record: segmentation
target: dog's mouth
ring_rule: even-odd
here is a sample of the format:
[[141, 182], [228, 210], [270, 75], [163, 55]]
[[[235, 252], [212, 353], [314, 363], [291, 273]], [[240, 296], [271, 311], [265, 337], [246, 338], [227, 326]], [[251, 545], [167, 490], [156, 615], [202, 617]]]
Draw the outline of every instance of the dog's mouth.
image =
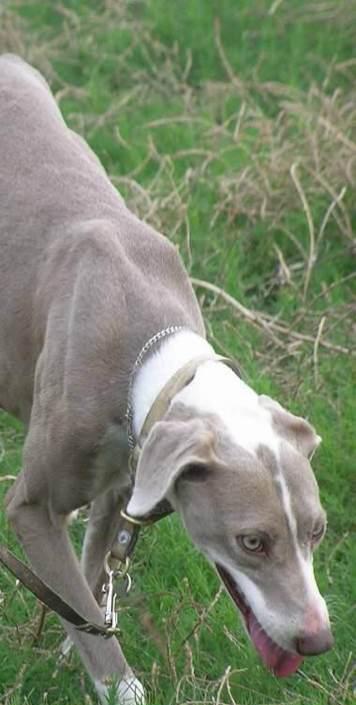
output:
[[221, 566], [216, 563], [216, 569], [228, 592], [232, 599], [239, 609], [243, 616], [251, 640], [266, 667], [270, 669], [277, 677], [286, 677], [296, 672], [303, 659], [301, 655], [285, 650], [273, 641], [270, 636], [266, 633], [258, 621], [242, 592], [238, 588], [235, 581], [229, 573]]

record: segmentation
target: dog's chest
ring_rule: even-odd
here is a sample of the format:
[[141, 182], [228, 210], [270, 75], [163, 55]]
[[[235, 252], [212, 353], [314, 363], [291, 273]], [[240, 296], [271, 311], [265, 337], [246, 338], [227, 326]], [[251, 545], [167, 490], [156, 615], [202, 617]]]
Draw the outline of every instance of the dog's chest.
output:
[[94, 476], [94, 493], [96, 496], [102, 492], [115, 487], [119, 492], [128, 492], [130, 487], [131, 481], [128, 466], [128, 461], [129, 451], [127, 443], [127, 436], [126, 429], [122, 426], [111, 424], [107, 429], [105, 434], [98, 447], [93, 460], [91, 470]]

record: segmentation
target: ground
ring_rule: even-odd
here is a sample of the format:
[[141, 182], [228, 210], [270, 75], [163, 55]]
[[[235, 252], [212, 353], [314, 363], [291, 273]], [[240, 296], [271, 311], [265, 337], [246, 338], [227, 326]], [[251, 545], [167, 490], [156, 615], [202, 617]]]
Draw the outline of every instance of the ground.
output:
[[[236, 612], [209, 566], [194, 550], [176, 518], [169, 518], [142, 536], [133, 567], [135, 589], [121, 616], [125, 654], [147, 687], [151, 705], [348, 705], [355, 695], [356, 547], [351, 535], [355, 528], [355, 303], [353, 298], [356, 256], [354, 195], [356, 155], [355, 54], [356, 0], [180, 0], [64, 0], [59, 4], [48, 0], [14, 0], [0, 5], [0, 49], [15, 51], [36, 65], [47, 77], [68, 123], [88, 140], [132, 209], [171, 239], [179, 247], [202, 306], [210, 337], [218, 351], [237, 357], [245, 379], [260, 392], [274, 395], [288, 408], [309, 418], [324, 440], [313, 462], [328, 515], [328, 534], [315, 559], [316, 572], [331, 613], [336, 642], [333, 652], [306, 661], [300, 674], [280, 682], [265, 671], [244, 636]], [[47, 616], [43, 632], [39, 634], [40, 611], [34, 599], [1, 570], [0, 702], [4, 705], [59, 705], [97, 702], [76, 654], [61, 662], [58, 657], [63, 632], [54, 616]], [[0, 491], [3, 495], [21, 466], [22, 428], [6, 414], [0, 415]], [[0, 539], [21, 553], [2, 513]], [[83, 529], [82, 517], [72, 527], [78, 545]]]

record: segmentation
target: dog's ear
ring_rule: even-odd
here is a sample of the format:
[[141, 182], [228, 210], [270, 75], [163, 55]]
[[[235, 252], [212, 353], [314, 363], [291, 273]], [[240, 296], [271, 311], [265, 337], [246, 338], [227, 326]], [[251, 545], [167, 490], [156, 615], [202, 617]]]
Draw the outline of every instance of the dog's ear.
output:
[[199, 418], [192, 418], [184, 420], [171, 418], [155, 424], [144, 444], [138, 463], [133, 493], [127, 508], [128, 513], [134, 517], [142, 517], [151, 512], [155, 506], [169, 495], [178, 479], [186, 474], [191, 477], [195, 471], [200, 480], [203, 473], [203, 469], [209, 466], [214, 455], [213, 451], [214, 435], [213, 431], [208, 428], [206, 422]]
[[310, 460], [321, 441], [321, 437], [317, 435], [314, 429], [310, 423], [301, 417], [296, 416], [286, 410], [277, 402], [265, 395], [260, 395], [259, 400], [262, 406], [271, 412], [273, 424], [279, 434], [295, 446], [297, 450]]

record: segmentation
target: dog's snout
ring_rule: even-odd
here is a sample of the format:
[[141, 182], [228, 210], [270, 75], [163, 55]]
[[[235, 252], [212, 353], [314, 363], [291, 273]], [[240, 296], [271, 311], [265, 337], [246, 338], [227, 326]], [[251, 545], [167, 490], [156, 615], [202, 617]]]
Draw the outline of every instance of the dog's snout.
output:
[[304, 632], [304, 634], [297, 638], [296, 645], [297, 652], [302, 655], [308, 656], [321, 654], [331, 649], [333, 645], [334, 641], [331, 631], [329, 627], [324, 627], [318, 631], [310, 633]]

